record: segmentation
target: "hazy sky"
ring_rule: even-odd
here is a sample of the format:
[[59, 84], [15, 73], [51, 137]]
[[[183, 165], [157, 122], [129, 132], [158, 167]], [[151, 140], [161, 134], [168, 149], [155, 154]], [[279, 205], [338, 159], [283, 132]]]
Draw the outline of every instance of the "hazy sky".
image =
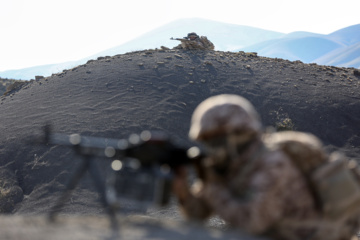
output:
[[136, 0], [130, 1], [114, 0], [0, 0], [0, 71], [77, 60], [121, 44], [163, 25], [180, 18], [190, 18], [195, 17], [236, 24], [249, 26], [286, 33], [297, 31], [305, 31], [326, 34], [348, 26], [360, 23], [359, 11], [360, 0], [304, 0], [300, 1], [286, 0], [223, 0], [219, 1], [199, 0]]

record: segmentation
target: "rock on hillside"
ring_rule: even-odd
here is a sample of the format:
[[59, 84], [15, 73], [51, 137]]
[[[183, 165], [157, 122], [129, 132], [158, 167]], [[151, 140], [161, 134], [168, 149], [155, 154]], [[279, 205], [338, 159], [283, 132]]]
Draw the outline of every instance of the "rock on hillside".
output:
[[[195, 107], [209, 96], [225, 93], [239, 94], [249, 99], [260, 113], [265, 126], [279, 126], [288, 124], [286, 127], [315, 134], [331, 149], [342, 148], [352, 157], [359, 157], [360, 131], [359, 93], [360, 77], [356, 69], [322, 66], [262, 57], [252, 53], [237, 52], [164, 50], [147, 50], [109, 57], [103, 57], [55, 75], [29, 83], [17, 92], [0, 98], [1, 125], [0, 154], [0, 185], [2, 189], [0, 196], [0, 211], [19, 214], [47, 212], [79, 162], [73, 156], [70, 150], [56, 146], [41, 146], [32, 144], [29, 140], [40, 134], [42, 125], [50, 122], [56, 132], [69, 134], [74, 133], [101, 137], [124, 138], [135, 132], [140, 133], [143, 129], [165, 131], [179, 144], [186, 146], [192, 145], [187, 136], [191, 115]], [[91, 180], [87, 177], [82, 181], [81, 186], [74, 194], [64, 211], [70, 213], [98, 213], [102, 211], [97, 202], [99, 196], [95, 195]], [[97, 161], [101, 168], [107, 168], [109, 161]]]

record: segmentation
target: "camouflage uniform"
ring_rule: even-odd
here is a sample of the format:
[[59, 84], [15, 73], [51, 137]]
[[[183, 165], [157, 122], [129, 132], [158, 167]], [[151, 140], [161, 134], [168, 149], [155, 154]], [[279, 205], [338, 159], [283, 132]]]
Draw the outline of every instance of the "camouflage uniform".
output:
[[[190, 33], [189, 32], [188, 37], [184, 38], [178, 46], [174, 47], [174, 49], [181, 49], [192, 50], [196, 49], [205, 50], [214, 50], [214, 44], [209, 40], [208, 40], [206, 36], [202, 36], [200, 37], [195, 33]], [[194, 40], [190, 38], [190, 36], [195, 36]]]
[[[308, 183], [299, 169], [290, 158], [299, 149], [309, 164], [326, 161], [327, 157], [323, 151], [320, 141], [314, 136], [302, 133], [291, 132], [286, 134], [277, 134], [265, 136], [261, 132], [261, 125], [256, 112], [248, 101], [238, 96], [230, 95], [219, 95], [206, 100], [195, 110], [190, 131], [190, 137], [203, 143], [209, 151], [209, 157], [198, 170], [202, 172], [202, 177], [190, 190], [186, 190], [185, 169], [178, 169], [177, 176], [174, 185], [174, 190], [177, 195], [182, 209], [187, 217], [194, 219], [204, 219], [213, 214], [218, 215], [230, 224], [251, 234], [269, 236], [278, 239], [296, 240], [309, 239], [325, 239], [323, 234], [327, 232], [326, 239], [347, 240], [357, 231], [357, 221], [350, 221], [339, 227], [345, 229], [344, 233], [337, 233], [339, 237], [332, 238], [330, 229], [319, 231], [319, 222], [321, 218], [321, 211]], [[282, 145], [283, 139], [290, 143], [289, 139], [296, 140], [297, 145]], [[298, 149], [290, 149], [294, 146]]]

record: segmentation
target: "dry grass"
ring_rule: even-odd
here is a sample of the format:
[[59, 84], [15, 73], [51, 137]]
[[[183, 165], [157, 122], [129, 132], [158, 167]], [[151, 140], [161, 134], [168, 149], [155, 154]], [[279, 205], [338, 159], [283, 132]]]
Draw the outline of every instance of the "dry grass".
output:
[[295, 130], [295, 126], [293, 122], [290, 118], [286, 118], [278, 122], [276, 122], [275, 126], [277, 131], [284, 131]]
[[11, 92], [13, 92], [13, 90], [21, 88], [21, 86], [27, 82], [27, 81], [11, 79], [8, 79], [0, 78], [0, 95], [7, 95]]

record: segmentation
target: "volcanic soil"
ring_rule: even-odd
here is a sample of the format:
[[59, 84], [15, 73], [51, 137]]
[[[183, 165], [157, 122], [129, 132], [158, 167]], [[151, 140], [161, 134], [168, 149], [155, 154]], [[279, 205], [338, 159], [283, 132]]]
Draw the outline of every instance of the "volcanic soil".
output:
[[[126, 138], [133, 133], [139, 133], [144, 130], [153, 130], [166, 132], [176, 144], [186, 147], [196, 144], [187, 138], [191, 116], [196, 106], [202, 101], [211, 96], [224, 93], [240, 95], [250, 100], [258, 111], [265, 127], [311, 132], [322, 140], [327, 151], [341, 150], [350, 158], [360, 161], [360, 90], [360, 74], [358, 69], [323, 66], [257, 56], [255, 53], [210, 51], [159, 50], [154, 49], [98, 58], [87, 63], [51, 76], [29, 82], [0, 98], [0, 213], [1, 239], [108, 239], [107, 215], [99, 201], [100, 197], [89, 175], [85, 175], [62, 210], [59, 223], [49, 223], [46, 217], [81, 161], [69, 148], [35, 143], [42, 134], [42, 126], [50, 123], [54, 132], [65, 134], [77, 133], [95, 137]], [[233, 239], [233, 232], [225, 230], [221, 220], [215, 218], [209, 227], [195, 227], [184, 222], [174, 203], [166, 209], [139, 209], [129, 200], [123, 204], [119, 215], [123, 216], [122, 229], [118, 237], [129, 239], [183, 239], [194, 236], [198, 239]], [[100, 159], [96, 161], [104, 179], [109, 172], [110, 160]], [[242, 239], [252, 239], [239, 233]], [[142, 215], [134, 220], [134, 215]]]

